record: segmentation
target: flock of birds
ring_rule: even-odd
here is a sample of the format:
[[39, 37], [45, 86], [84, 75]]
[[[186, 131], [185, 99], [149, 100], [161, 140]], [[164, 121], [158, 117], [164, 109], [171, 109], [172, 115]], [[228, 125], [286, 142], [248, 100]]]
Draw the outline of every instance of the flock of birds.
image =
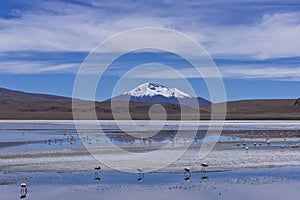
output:
[[[107, 136], [110, 138], [110, 141], [114, 141], [114, 137], [120, 137], [117, 139], [124, 139], [120, 142], [127, 142], [129, 145], [138, 144], [146, 146], [151, 146], [154, 140], [155, 139], [150, 137], [148, 138], [136, 138], [132, 137], [130, 138], [126, 138], [126, 134], [122, 135], [111, 135], [113, 134]], [[57, 144], [61, 145], [65, 142], [66, 142], [71, 145], [75, 145], [78, 138], [74, 135], [70, 133], [65, 132], [63, 137], [44, 140], [44, 144], [46, 145]], [[248, 152], [249, 148], [254, 148], [264, 146], [264, 144], [267, 146], [272, 146], [270, 138], [266, 137], [265, 141], [253, 142], [251, 145], [248, 141], [247, 143], [242, 141], [236, 143], [236, 147], [242, 147]], [[94, 138], [90, 135], [82, 136], [81, 138], [81, 142], [86, 145], [91, 145], [95, 143], [100, 142], [103, 136], [100, 134], [95, 134]], [[191, 141], [184, 137], [172, 137], [174, 138], [169, 138], [169, 142], [174, 146], [177, 144], [184, 144]], [[289, 146], [287, 143], [287, 139], [283, 138], [281, 142], [281, 144], [279, 144], [280, 148], [283, 149]], [[194, 138], [194, 143], [198, 142], [199, 139], [196, 134]], [[294, 144], [289, 147], [294, 148], [300, 147], [298, 144]], [[108, 140], [107, 138], [102, 141], [103, 142], [104, 140], [104, 144], [108, 144]], [[33, 139], [29, 138], [28, 137], [28, 142], [31, 143]], [[235, 137], [232, 137], [233, 140], [235, 140]], [[218, 143], [221, 143], [220, 139]], [[22, 134], [25, 135], [24, 131]], [[275, 140], [273, 143], [276, 144]], [[160, 140], [162, 139], [157, 139]]]
[[[120, 142], [125, 143], [129, 145], [137, 144], [139, 145], [150, 146], [151, 148], [152, 143], [157, 140], [157, 141], [161, 142], [166, 139], [159, 138], [155, 139], [151, 137], [147, 138], [146, 137], [140, 138], [135, 138], [133, 137], [129, 138], [125, 138], [129, 136], [125, 135], [121, 135], [115, 136], [111, 135], [107, 136], [104, 140], [102, 134], [95, 134], [95, 136], [90, 135], [92, 134], [88, 134], [83, 136], [81, 136], [80, 139], [81, 142], [86, 145], [108, 144], [109, 141], [114, 142], [115, 138], [119, 137]], [[74, 135], [70, 133], [69, 133], [64, 132], [64, 137], [56, 138], [50, 138], [43, 141], [44, 145], [49, 145], [56, 144], [63, 145], [64, 142], [71, 145], [75, 145], [77, 141], [79, 138]], [[191, 141], [184, 137], [175, 137], [173, 138], [169, 138], [169, 141], [173, 146], [177, 144], [185, 144]], [[199, 139], [196, 135], [194, 138], [194, 142], [197, 143]], [[32, 139], [28, 137], [28, 143], [32, 143]], [[120, 138], [122, 139], [124, 140], [120, 140]], [[23, 135], [25, 134], [24, 132]], [[103, 143], [98, 143], [101, 142]]]
[[[65, 141], [72, 145], [72, 144], [76, 144], [76, 140], [77, 140], [75, 136], [72, 134], [70, 133], [66, 133], [65, 131], [63, 139], [62, 137], [58, 138], [50, 138], [46, 140], [43, 140], [43, 141], [46, 146], [46, 144], [48, 145], [57, 144], [62, 145], [64, 141]], [[28, 143], [32, 143], [32, 140], [29, 136], [28, 141]], [[25, 132], [22, 132], [22, 135], [25, 135]]]
[[76, 137], [73, 135], [69, 133], [68, 135], [65, 131], [64, 136], [64, 138], [58, 138], [60, 139], [56, 138], [52, 139], [44, 140], [44, 144], [46, 144], [51, 145], [52, 143], [57, 144], [58, 142], [61, 146], [63, 143], [63, 141], [67, 141], [68, 143], [72, 145], [73, 143], [75, 146], [76, 142]]
[[[266, 146], [271, 146], [271, 140], [267, 137], [265, 140], [265, 142], [255, 142], [252, 144], [254, 148], [259, 146], [263, 146], [263, 144], [268, 145]], [[248, 151], [250, 147], [246, 142], [242, 142], [242, 143], [239, 142], [235, 144], [237, 145], [235, 146], [239, 147], [243, 146], [246, 151]], [[280, 148], [282, 149], [287, 147], [288, 146], [287, 143], [287, 139], [285, 138], [283, 138], [281, 142], [283, 143], [281, 145], [280, 143]], [[294, 144], [289, 146], [292, 148], [296, 148], [300, 146], [298, 144]]]
[[[184, 180], [187, 181], [189, 181], [191, 178], [191, 172], [192, 172], [190, 168], [189, 167], [185, 167], [183, 170], [183, 173], [185, 176]], [[205, 163], [201, 163], [202, 170], [201, 171], [203, 174], [204, 175], [200, 178], [203, 180], [207, 180], [208, 178], [208, 176], [206, 176], [206, 168], [210, 167], [208, 166], [210, 165], [204, 162]], [[137, 172], [139, 175], [137, 179], [138, 182], [142, 182], [145, 176], [144, 172], [142, 168], [136, 168]], [[95, 179], [96, 181], [100, 181], [101, 179], [99, 176], [99, 172], [101, 171], [101, 167], [99, 166], [94, 168], [95, 172]]]
[[[57, 144], [61, 145], [65, 142], [66, 142], [71, 145], [75, 145], [78, 138], [74, 135], [70, 133], [65, 132], [63, 137], [44, 140], [44, 144], [50, 145], [53, 144]], [[268, 146], [272, 146], [270, 138], [266, 137], [265, 140], [266, 141], [254, 142], [251, 145], [248, 141], [247, 143], [242, 141], [236, 143], [237, 148], [238, 147], [242, 147], [247, 151], [251, 148], [259, 147], [264, 145], [265, 144]], [[151, 146], [154, 140], [155, 139], [150, 137], [148, 138], [137, 138], [131, 137], [133, 138], [128, 138], [121, 141], [122, 142], [126, 142], [130, 145], [137, 144], [148, 146]], [[101, 134], [97, 134], [93, 137], [89, 135], [83, 136], [80, 138], [83, 144], [87, 145], [91, 145], [95, 143], [96, 142], [100, 142], [102, 137]], [[177, 144], [184, 144], [191, 141], [184, 137], [172, 137], [174, 138], [169, 138], [169, 141], [173, 146]], [[286, 138], [283, 138], [281, 142], [280, 148], [284, 149], [282, 148], [288, 147]], [[110, 135], [108, 137], [110, 141], [114, 141], [114, 137], [120, 137], [121, 139], [126, 137], [126, 135], [120, 135], [116, 136]], [[199, 138], [196, 135], [194, 138], [194, 143], [198, 143]], [[290, 145], [290, 147], [295, 148], [300, 147], [298, 144], [292, 144], [294, 145]], [[109, 142], [107, 138], [103, 140], [105, 145]], [[28, 142], [31, 143], [33, 139], [29, 138], [28, 137]], [[232, 137], [233, 140], [235, 140], [235, 137]], [[221, 143], [220, 139], [218, 143]], [[25, 135], [24, 131], [22, 134]], [[274, 140], [274, 144], [276, 143]], [[161, 142], [161, 139], [157, 139], [160, 140]]]
[[[183, 170], [183, 173], [185, 177], [184, 180], [186, 181], [190, 181], [192, 173], [191, 169], [189, 167], [185, 167]], [[20, 198], [22, 199], [26, 198], [28, 190], [27, 189], [27, 184], [23, 182], [23, 183], [20, 184], [21, 190], [21, 194]], [[210, 167], [209, 166], [209, 164], [205, 163], [201, 163], [201, 164], [203, 175], [201, 178], [203, 180], [208, 180], [208, 176], [206, 174], [206, 168]], [[137, 180], [138, 182], [142, 182], [145, 176], [144, 172], [142, 168], [137, 168], [138, 177]], [[98, 166], [94, 168], [95, 172], [95, 176], [94, 180], [99, 181], [101, 181], [101, 177], [99, 176], [101, 171], [101, 166]]]

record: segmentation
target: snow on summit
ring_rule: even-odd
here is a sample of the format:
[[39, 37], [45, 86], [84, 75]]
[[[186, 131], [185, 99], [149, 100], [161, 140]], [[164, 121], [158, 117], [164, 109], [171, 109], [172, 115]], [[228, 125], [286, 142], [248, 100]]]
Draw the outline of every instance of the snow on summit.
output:
[[152, 97], [153, 96], [160, 95], [168, 98], [172, 97], [179, 98], [191, 98], [193, 97], [181, 91], [176, 88], [169, 88], [165, 86], [159, 84], [151, 83], [145, 83], [133, 89], [128, 92], [125, 92], [124, 95], [128, 95], [136, 97], [143, 97], [148, 96]]

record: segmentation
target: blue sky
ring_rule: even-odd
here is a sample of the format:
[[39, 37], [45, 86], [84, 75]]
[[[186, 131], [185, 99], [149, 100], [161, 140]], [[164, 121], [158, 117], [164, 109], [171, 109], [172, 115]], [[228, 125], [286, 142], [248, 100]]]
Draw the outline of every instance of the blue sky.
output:
[[[81, 0], [58, 1], [26, 0], [3, 0], [0, 4], [0, 87], [39, 93], [47, 93], [68, 96], [72, 95], [73, 83], [79, 66], [92, 49], [99, 43], [112, 35], [129, 29], [145, 27], [159, 27], [173, 29], [184, 33], [193, 38], [203, 46], [211, 56], [218, 67], [223, 77], [228, 100], [269, 98], [299, 98], [300, 64], [300, 2], [295, 0], [278, 1], [274, 0], [247, 0], [239, 1], [235, 0], [187, 1], [172, 0], [156, 1], [137, 1], [131, 0], [125, 1], [117, 0], [113, 1]], [[103, 100], [109, 98], [114, 87], [123, 72], [140, 63], [157, 62], [171, 66], [176, 69], [189, 65], [186, 62], [164, 52], [135, 52], [123, 56], [113, 63], [101, 81], [102, 87], [97, 93], [97, 100]], [[198, 95], [209, 99], [209, 94], [203, 81], [197, 77], [191, 76], [187, 77]], [[165, 80], [150, 77], [135, 82], [151, 81], [163, 84]], [[167, 86], [181, 88], [177, 81], [169, 77], [165, 77], [170, 79]], [[128, 84], [128, 90], [135, 86]]]

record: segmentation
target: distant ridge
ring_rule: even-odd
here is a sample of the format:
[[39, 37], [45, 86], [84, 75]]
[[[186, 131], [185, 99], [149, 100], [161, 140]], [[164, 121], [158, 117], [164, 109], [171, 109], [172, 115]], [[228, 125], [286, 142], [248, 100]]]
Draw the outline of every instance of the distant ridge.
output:
[[71, 100], [71, 98], [54, 95], [43, 94], [39, 94], [29, 93], [18, 91], [2, 88], [0, 88], [0, 101], [14, 101], [31, 102], [50, 101], [66, 101]]
[[[0, 89], [0, 119], [27, 120], [73, 120], [72, 105], [72, 98], [64, 97], [53, 95], [28, 93], [1, 88]], [[244, 100], [227, 102], [227, 111], [226, 120], [300, 120], [300, 112], [299, 99], [255, 99], [253, 100]], [[184, 119], [191, 120], [199, 120], [198, 111], [200, 110], [201, 119], [209, 120], [211, 116], [211, 105], [218, 107], [221, 103], [213, 104], [197, 107], [192, 107], [183, 105], [168, 103], [159, 103], [165, 108], [167, 115], [167, 119], [172, 120], [182, 120], [181, 109], [182, 106], [187, 111], [187, 115], [184, 116]], [[141, 120], [149, 120], [149, 110], [155, 102], [130, 102], [129, 112], [132, 119]], [[109, 120], [114, 119], [111, 108], [111, 102], [95, 102], [95, 108], [98, 119], [104, 119]], [[116, 101], [115, 104], [118, 108], [118, 113], [122, 119], [128, 119], [126, 114], [128, 111], [127, 107], [124, 107], [124, 102], [120, 102]], [[87, 111], [83, 109], [82, 112], [84, 113]], [[215, 113], [216, 118], [218, 114], [219, 113]], [[82, 118], [86, 120], [91, 118]]]

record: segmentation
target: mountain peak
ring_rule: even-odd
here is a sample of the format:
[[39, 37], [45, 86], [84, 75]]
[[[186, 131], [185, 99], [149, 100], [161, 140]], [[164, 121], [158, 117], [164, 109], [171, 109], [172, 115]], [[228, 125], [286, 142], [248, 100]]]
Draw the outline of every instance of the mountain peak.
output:
[[190, 95], [183, 92], [176, 88], [169, 88], [165, 86], [155, 83], [147, 83], [149, 82], [142, 84], [135, 88], [129, 91], [124, 93], [124, 95], [128, 95], [136, 97], [143, 97], [147, 96], [151, 97], [153, 96], [160, 95], [168, 98], [172, 97], [179, 98], [193, 98]]

